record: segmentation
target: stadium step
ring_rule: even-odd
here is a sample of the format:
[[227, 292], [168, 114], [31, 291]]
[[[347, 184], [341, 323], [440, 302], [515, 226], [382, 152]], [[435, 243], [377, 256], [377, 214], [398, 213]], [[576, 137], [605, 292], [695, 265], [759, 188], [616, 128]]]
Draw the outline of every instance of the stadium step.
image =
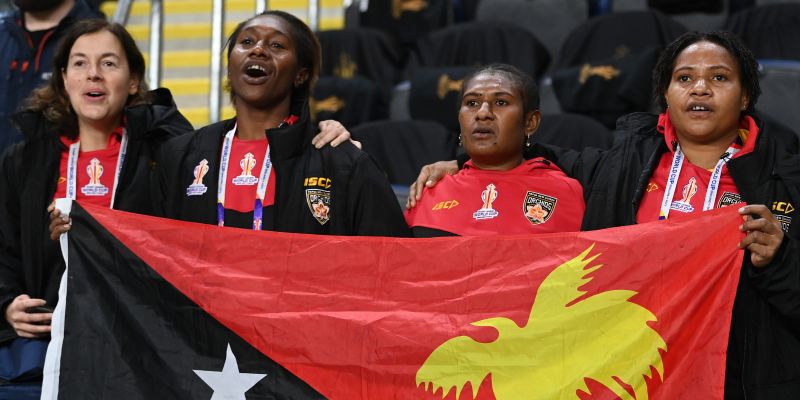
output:
[[[181, 111], [195, 127], [200, 127], [209, 123], [208, 97], [210, 80], [211, 0], [165, 0], [164, 5], [164, 27], [162, 65], [162, 86], [170, 88]], [[144, 54], [149, 68], [148, 48], [150, 5], [150, 0], [134, 0], [126, 27]], [[231, 33], [237, 24], [255, 14], [255, 0], [226, 0], [225, 5], [225, 28], [226, 36]], [[337, 29], [344, 27], [343, 0], [321, 0], [320, 5], [320, 30]], [[267, 0], [269, 9], [283, 10], [292, 14], [307, 22], [308, 0]], [[102, 11], [109, 16], [113, 15], [118, 4], [114, 1], [108, 1], [102, 4]], [[231, 118], [234, 114], [225, 94], [223, 100], [222, 118]]]

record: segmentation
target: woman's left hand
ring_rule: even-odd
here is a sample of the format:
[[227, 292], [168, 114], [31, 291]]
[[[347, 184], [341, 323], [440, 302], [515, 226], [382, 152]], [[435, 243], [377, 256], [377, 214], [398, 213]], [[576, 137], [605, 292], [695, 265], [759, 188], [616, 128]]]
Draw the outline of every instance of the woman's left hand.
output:
[[361, 143], [351, 139], [351, 134], [342, 124], [334, 120], [327, 120], [319, 122], [320, 133], [315, 136], [312, 140], [312, 145], [319, 149], [329, 143], [333, 148], [348, 140], [361, 150], [362, 148]]
[[62, 215], [60, 210], [55, 207], [55, 203], [51, 203], [46, 210], [49, 212], [50, 220], [49, 230], [51, 239], [55, 241], [58, 241], [61, 235], [69, 230], [71, 226], [71, 221], [66, 215]]
[[739, 209], [739, 213], [743, 216], [744, 222], [740, 227], [740, 231], [747, 233], [745, 237], [739, 244], [740, 248], [748, 250], [751, 254], [751, 260], [753, 265], [759, 268], [764, 267], [772, 261], [778, 250], [784, 238], [784, 233], [779, 222], [765, 205], [759, 204], [745, 206]]

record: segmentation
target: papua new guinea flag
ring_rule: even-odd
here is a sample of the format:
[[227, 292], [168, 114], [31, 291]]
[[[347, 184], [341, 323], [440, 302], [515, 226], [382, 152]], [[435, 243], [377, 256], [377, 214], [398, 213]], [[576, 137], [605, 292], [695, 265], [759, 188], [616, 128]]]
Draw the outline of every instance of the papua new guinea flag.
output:
[[637, 399], [722, 398], [726, 350], [731, 310], [743, 252], [737, 249], [741, 219], [734, 208], [715, 210], [689, 220], [659, 222], [592, 232], [475, 238], [402, 239], [320, 236], [253, 231], [172, 221], [87, 206], [76, 206], [72, 213], [73, 226], [68, 239], [68, 262], [48, 353], [45, 398], [86, 399], [276, 399], [302, 398], [359, 399], [565, 399], [612, 398]]

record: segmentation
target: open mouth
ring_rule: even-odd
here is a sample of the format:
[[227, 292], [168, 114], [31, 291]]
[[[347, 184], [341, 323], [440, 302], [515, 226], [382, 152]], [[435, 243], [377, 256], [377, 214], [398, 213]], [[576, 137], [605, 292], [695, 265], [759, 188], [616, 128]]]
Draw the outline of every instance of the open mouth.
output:
[[249, 77], [253, 78], [257, 78], [266, 77], [267, 73], [265, 68], [259, 65], [249, 65], [245, 70], [245, 74]]
[[87, 96], [94, 98], [100, 97], [104, 95], [104, 93], [95, 91], [91, 91], [86, 93]]

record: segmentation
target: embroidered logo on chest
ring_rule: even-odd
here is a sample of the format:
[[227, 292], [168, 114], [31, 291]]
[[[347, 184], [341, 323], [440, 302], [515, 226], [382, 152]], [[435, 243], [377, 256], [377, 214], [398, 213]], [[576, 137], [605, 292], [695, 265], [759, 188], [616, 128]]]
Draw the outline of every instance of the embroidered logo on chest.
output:
[[493, 202], [498, 198], [498, 192], [495, 185], [490, 183], [486, 188], [481, 194], [481, 200], [484, 202], [481, 208], [473, 213], [473, 218], [476, 220], [492, 219], [498, 216], [499, 212], [493, 209], [492, 206]]
[[254, 185], [258, 182], [258, 178], [253, 175], [252, 172], [256, 165], [256, 159], [252, 153], [248, 153], [243, 156], [239, 163], [242, 172], [240, 175], [233, 178], [232, 181], [233, 184], [239, 186], [250, 186]]
[[204, 194], [208, 189], [206, 185], [204, 185], [203, 180], [209, 169], [208, 162], [205, 158], [198, 163], [198, 164], [193, 170], [194, 179], [186, 191], [187, 196], [195, 196]]
[[532, 224], [536, 225], [544, 223], [552, 217], [557, 203], [557, 198], [556, 198], [539, 193], [528, 191], [525, 197], [523, 207], [523, 212], [525, 216]]
[[698, 191], [698, 187], [695, 177], [691, 177], [688, 183], [683, 187], [681, 200], [677, 201], [673, 201], [671, 205], [671, 209], [682, 212], [686, 213], [690, 213], [694, 211], [694, 207], [690, 204], [691, 200]]
[[103, 174], [104, 168], [97, 158], [92, 158], [86, 168], [86, 172], [89, 177], [89, 183], [81, 188], [82, 193], [87, 196], [103, 196], [108, 193], [109, 189], [100, 182], [100, 178]]
[[740, 194], [731, 192], [724, 191], [717, 204], [716, 208], [726, 207], [735, 204], [743, 202]]
[[330, 190], [312, 189], [305, 189], [307, 204], [312, 215], [322, 226], [330, 220]]

